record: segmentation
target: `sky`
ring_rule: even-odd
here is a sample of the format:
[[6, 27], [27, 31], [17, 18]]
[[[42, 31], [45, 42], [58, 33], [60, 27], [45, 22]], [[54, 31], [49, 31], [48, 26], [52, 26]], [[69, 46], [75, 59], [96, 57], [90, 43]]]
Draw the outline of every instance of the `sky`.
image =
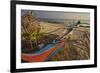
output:
[[[67, 23], [71, 23], [72, 25], [73, 20], [76, 21], [80, 20], [85, 23], [89, 23], [90, 18], [90, 14], [88, 13], [84, 13], [80, 12], [82, 13], [76, 12], [62, 12], [48, 11], [40, 11], [34, 10], [36, 11], [32, 10], [33, 14], [32, 12], [33, 16], [34, 16], [38, 19], [42, 19], [44, 21], [49, 21], [56, 22]], [[30, 10], [22, 10], [21, 12], [21, 16], [22, 15], [28, 14]]]

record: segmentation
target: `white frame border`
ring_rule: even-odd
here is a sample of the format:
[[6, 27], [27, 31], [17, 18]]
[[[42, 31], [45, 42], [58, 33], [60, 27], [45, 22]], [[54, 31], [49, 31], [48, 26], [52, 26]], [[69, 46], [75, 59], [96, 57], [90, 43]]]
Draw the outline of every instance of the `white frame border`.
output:
[[[17, 3], [16, 8], [16, 69], [30, 68], [34, 68], [47, 67], [53, 67], [57, 66], [55, 67], [60, 66], [70, 66], [79, 65], [83, 65], [94, 64], [94, 9], [77, 8], [65, 7], [59, 7], [47, 6], [43, 6], [29, 5], [18, 5]], [[90, 50], [91, 48], [90, 53], [90, 60], [86, 60], [74, 61], [65, 61], [51, 62], [44, 62], [30, 63], [21, 63], [21, 36], [19, 32], [21, 32], [21, 25], [20, 27], [21, 23], [21, 9], [32, 10], [42, 10], [49, 11], [47, 10], [52, 11], [62, 11], [66, 12], [65, 11], [70, 12], [74, 11], [72, 12], [84, 12], [88, 13], [86, 12], [90, 13]]]

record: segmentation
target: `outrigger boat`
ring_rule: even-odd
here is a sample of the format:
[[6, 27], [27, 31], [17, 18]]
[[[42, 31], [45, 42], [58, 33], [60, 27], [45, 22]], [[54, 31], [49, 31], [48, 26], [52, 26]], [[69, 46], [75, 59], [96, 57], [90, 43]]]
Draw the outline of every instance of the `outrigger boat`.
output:
[[[64, 36], [68, 34], [72, 31], [74, 27], [72, 27], [68, 29], [66, 33], [65, 31], [65, 35], [64, 33], [61, 37], [59, 37], [54, 40], [53, 41], [51, 44], [49, 44], [45, 47], [39, 51], [33, 54], [22, 53], [21, 56], [22, 60], [28, 62], [40, 62], [48, 60], [50, 57], [54, 55], [64, 47], [64, 41], [61, 40]], [[77, 23], [75, 26], [77, 26], [79, 24]], [[77, 27], [75, 27], [75, 28], [76, 28]]]

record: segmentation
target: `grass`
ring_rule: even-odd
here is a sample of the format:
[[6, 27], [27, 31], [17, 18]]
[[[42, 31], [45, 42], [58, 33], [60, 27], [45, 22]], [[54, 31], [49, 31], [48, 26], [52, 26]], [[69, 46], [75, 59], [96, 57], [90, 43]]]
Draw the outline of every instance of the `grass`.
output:
[[63, 47], [62, 50], [59, 52], [57, 52], [59, 53], [54, 56], [50, 58], [50, 61], [57, 61], [72, 60], [86, 60], [90, 58], [90, 41], [89, 37], [90, 39], [89, 32], [87, 31], [82, 31], [84, 32], [77, 30], [79, 31], [74, 31], [81, 34], [79, 35], [75, 34], [77, 35], [73, 34], [69, 36], [63, 40], [65, 43], [64, 49]]

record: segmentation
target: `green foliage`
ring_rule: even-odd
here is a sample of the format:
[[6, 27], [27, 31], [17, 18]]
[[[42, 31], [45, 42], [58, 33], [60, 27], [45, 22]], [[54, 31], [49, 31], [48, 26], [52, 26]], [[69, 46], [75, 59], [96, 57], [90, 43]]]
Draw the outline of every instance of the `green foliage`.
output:
[[[31, 48], [33, 48], [37, 46], [39, 41], [41, 40], [39, 40], [43, 35], [43, 33], [41, 31], [41, 26], [39, 25], [37, 29], [33, 32], [23, 33], [22, 35], [22, 39], [24, 36], [25, 39], [30, 41]], [[35, 44], [35, 46], [32, 45], [32, 42], [36, 43]]]

